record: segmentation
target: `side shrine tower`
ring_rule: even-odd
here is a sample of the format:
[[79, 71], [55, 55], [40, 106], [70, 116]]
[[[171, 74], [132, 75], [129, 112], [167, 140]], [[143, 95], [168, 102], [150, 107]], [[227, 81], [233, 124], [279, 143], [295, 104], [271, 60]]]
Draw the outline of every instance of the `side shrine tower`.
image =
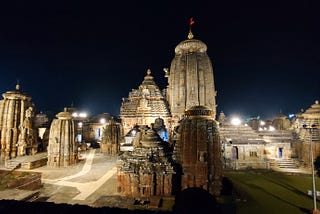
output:
[[38, 144], [37, 139], [37, 130], [33, 127], [34, 111], [34, 105], [31, 100], [30, 96], [22, 92], [19, 84], [17, 84], [15, 90], [6, 92], [2, 94], [4, 100], [0, 100], [0, 126], [1, 158], [4, 159], [9, 159], [17, 157], [17, 156], [30, 155], [37, 153]]
[[67, 112], [65, 108], [64, 112], [61, 112], [55, 116], [59, 119], [54, 119], [51, 124], [49, 137], [48, 154], [48, 161], [47, 165], [51, 167], [63, 167], [67, 166], [72, 165], [78, 162], [78, 149], [77, 144], [75, 141], [75, 136], [74, 123], [71, 113]]
[[216, 99], [215, 101], [216, 93], [214, 83], [213, 69], [211, 61], [206, 52], [207, 48], [206, 44], [199, 40], [194, 39], [194, 37], [191, 31], [191, 26], [194, 22], [190, 19], [190, 33], [189, 31], [188, 39], [181, 42], [175, 47], [175, 56], [171, 63], [170, 70], [165, 69], [165, 75], [168, 79], [167, 94], [167, 99], [170, 106], [172, 117], [172, 130], [184, 116], [186, 110], [193, 106], [206, 106], [213, 110], [213, 118], [215, 118], [216, 112]]

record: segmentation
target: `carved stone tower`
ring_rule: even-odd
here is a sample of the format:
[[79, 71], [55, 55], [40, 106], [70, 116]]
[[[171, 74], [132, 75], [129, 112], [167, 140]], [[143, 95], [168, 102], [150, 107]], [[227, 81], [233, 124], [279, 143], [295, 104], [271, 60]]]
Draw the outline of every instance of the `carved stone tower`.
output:
[[179, 134], [180, 132], [180, 138], [175, 147], [175, 158], [178, 163], [181, 164], [182, 170], [182, 178], [181, 182], [182, 190], [191, 187], [199, 187], [204, 189], [216, 196], [220, 194], [222, 178], [221, 146], [217, 123], [213, 118], [213, 113], [211, 109], [203, 106], [196, 106], [191, 108], [186, 112], [187, 116], [180, 123]]
[[149, 199], [155, 196], [170, 196], [173, 192], [174, 183], [175, 179], [174, 178], [176, 173], [174, 167], [171, 157], [171, 153], [166, 142], [164, 142], [154, 130], [145, 127], [136, 135], [133, 152], [127, 152], [122, 155], [118, 167], [118, 192], [123, 195], [140, 198]]
[[120, 148], [121, 128], [119, 123], [116, 123], [112, 118], [105, 126], [103, 129], [102, 136], [101, 140], [100, 147], [102, 153], [114, 155], [119, 153], [120, 149]]
[[32, 101], [30, 96], [22, 92], [18, 83], [15, 90], [4, 93], [2, 95], [4, 99], [0, 101], [0, 130], [1, 152], [1, 159], [10, 159], [19, 156], [27, 154], [35, 154], [37, 151], [37, 137], [36, 130], [32, 126], [33, 119], [34, 115], [33, 112], [34, 110]]
[[122, 105], [120, 111], [120, 116], [122, 123], [124, 134], [126, 134], [136, 125], [146, 125], [150, 126], [157, 118], [162, 118], [167, 127], [171, 116], [167, 102], [163, 96], [159, 88], [154, 81], [150, 69], [147, 69], [147, 74], [138, 89], [133, 89], [129, 94], [129, 98], [123, 98]]
[[78, 162], [78, 149], [75, 140], [74, 122], [72, 119], [72, 115], [65, 110], [65, 111], [58, 114], [55, 116], [59, 119], [54, 119], [51, 125], [50, 129], [48, 151], [48, 166], [53, 167], [69, 166]]
[[175, 56], [171, 63], [170, 70], [165, 69], [166, 77], [168, 78], [167, 97], [170, 107], [173, 123], [173, 128], [177, 125], [178, 121], [182, 119], [186, 110], [193, 106], [197, 106], [199, 105], [206, 106], [213, 110], [213, 116], [215, 119], [216, 111], [216, 100], [215, 102], [216, 93], [214, 83], [213, 69], [211, 61], [206, 52], [208, 47], [200, 40], [193, 39], [193, 35], [190, 30], [188, 38], [176, 46], [175, 51]]

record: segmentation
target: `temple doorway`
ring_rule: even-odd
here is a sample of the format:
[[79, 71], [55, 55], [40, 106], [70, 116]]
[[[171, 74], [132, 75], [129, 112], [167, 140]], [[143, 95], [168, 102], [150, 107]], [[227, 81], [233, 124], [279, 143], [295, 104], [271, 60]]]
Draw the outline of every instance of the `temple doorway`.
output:
[[282, 158], [283, 156], [283, 148], [278, 148], [278, 158]]
[[233, 146], [232, 151], [232, 159], [237, 160], [238, 158], [238, 147], [237, 146]]

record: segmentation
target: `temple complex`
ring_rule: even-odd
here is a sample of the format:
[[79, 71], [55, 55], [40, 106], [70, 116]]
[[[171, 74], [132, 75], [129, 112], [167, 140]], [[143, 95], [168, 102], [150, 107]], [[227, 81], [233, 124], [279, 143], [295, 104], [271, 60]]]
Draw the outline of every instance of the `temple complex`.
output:
[[[212, 64], [207, 52], [207, 45], [199, 40], [195, 39], [190, 29], [188, 38], [177, 45], [170, 69], [164, 69], [168, 82], [167, 88], [162, 92], [155, 82], [150, 69], [137, 89], [132, 89], [127, 98], [123, 98], [120, 110], [120, 119], [111, 117], [107, 112], [91, 117], [84, 113], [80, 113], [72, 106], [57, 114], [50, 127], [49, 118], [43, 114], [38, 114], [36, 127], [39, 128], [39, 135], [34, 126], [34, 105], [31, 101], [31, 97], [21, 92], [19, 84], [14, 91], [9, 91], [3, 94], [4, 100], [0, 100], [0, 146], [2, 159], [9, 159], [36, 153], [37, 149], [48, 150], [41, 159], [47, 161], [47, 167], [67, 167], [85, 159], [82, 169], [73, 175], [43, 180], [51, 185], [65, 185], [74, 197], [70, 201], [77, 203], [90, 197], [88, 201], [100, 194], [105, 194], [97, 200], [107, 200], [108, 194], [151, 202], [154, 199], [173, 198], [178, 193], [189, 188], [205, 190], [213, 196], [220, 196], [222, 188], [223, 170], [264, 169], [275, 169], [280, 171], [289, 168], [292, 172], [302, 165], [305, 169], [311, 162], [310, 154], [320, 157], [320, 105], [317, 100], [308, 110], [299, 113], [293, 122], [282, 114], [273, 120], [261, 121], [259, 116], [247, 120], [245, 124], [235, 124], [221, 111], [216, 122], [216, 94]], [[37, 142], [38, 136], [42, 141], [42, 145]], [[78, 166], [69, 171], [76, 171]]]
[[199, 40], [194, 39], [191, 30], [188, 36], [188, 39], [181, 42], [175, 47], [175, 56], [171, 63], [170, 70], [165, 69], [165, 75], [168, 79], [167, 94], [167, 98], [172, 116], [173, 123], [172, 124], [171, 131], [185, 115], [185, 111], [193, 106], [198, 106], [200, 105], [209, 107], [213, 112], [213, 118], [215, 118], [216, 112], [216, 100], [215, 102], [216, 93], [214, 83], [213, 69], [211, 61], [206, 52], [207, 48], [206, 44]]
[[9, 159], [17, 157], [17, 156], [30, 155], [37, 153], [38, 145], [38, 134], [33, 122], [34, 116], [34, 105], [30, 96], [22, 92], [19, 84], [17, 84], [15, 90], [6, 92], [2, 94], [3, 98], [0, 102], [0, 128], [1, 150], [1, 159]]
[[179, 134], [180, 132], [180, 139], [175, 146], [176, 154], [175, 160], [182, 166], [182, 178], [181, 180], [182, 190], [191, 187], [199, 187], [204, 189], [216, 196], [219, 195], [222, 187], [222, 171], [221, 150], [221, 146], [217, 122], [213, 119], [214, 115], [213, 111], [207, 107], [201, 106], [195, 106], [186, 111], [187, 117], [180, 122]]
[[133, 89], [129, 94], [129, 98], [123, 98], [122, 105], [120, 111], [120, 116], [122, 124], [124, 130], [124, 134], [126, 134], [136, 125], [150, 125], [158, 118], [162, 118], [167, 127], [171, 116], [167, 102], [161, 92], [159, 88], [154, 81], [151, 75], [151, 69], [147, 69], [147, 74], [138, 89]]
[[51, 124], [50, 130], [48, 150], [48, 161], [47, 165], [50, 167], [63, 167], [67, 166], [72, 165], [78, 162], [78, 148], [77, 143], [75, 140], [76, 136], [75, 131], [74, 121], [72, 119], [72, 115], [66, 111], [60, 113], [56, 115], [57, 119], [54, 119]]
[[151, 197], [160, 196], [171, 196], [175, 186], [174, 181], [175, 172], [174, 165], [171, 158], [171, 153], [167, 146], [167, 143], [162, 140], [154, 130], [146, 127], [141, 127], [141, 130], [136, 135], [133, 152], [127, 152], [121, 156], [121, 161], [118, 168], [118, 191], [123, 195], [138, 198], [150, 199]]

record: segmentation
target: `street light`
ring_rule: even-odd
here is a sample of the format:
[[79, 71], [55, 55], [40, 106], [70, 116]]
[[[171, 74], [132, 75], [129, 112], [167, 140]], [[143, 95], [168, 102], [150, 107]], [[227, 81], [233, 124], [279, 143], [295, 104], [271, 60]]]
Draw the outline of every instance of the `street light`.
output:
[[312, 174], [312, 178], [313, 192], [312, 190], [313, 196], [314, 212], [317, 211], [316, 196], [316, 186], [315, 181], [314, 164], [313, 148], [312, 143], [312, 137], [313, 131], [317, 129], [315, 124], [310, 125], [312, 126], [307, 126], [305, 123], [303, 126], [304, 129], [309, 130], [310, 140], [310, 154]]

